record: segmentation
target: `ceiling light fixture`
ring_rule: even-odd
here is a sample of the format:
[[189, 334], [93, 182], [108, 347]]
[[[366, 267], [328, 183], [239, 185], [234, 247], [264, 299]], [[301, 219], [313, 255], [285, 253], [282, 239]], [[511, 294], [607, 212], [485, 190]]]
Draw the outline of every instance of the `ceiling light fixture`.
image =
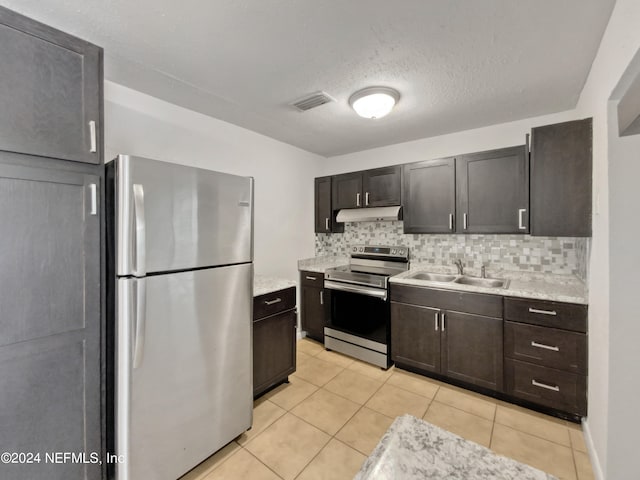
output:
[[401, 96], [397, 90], [387, 87], [368, 87], [354, 93], [349, 100], [349, 104], [359, 116], [371, 119], [378, 119], [383, 117], [390, 113]]

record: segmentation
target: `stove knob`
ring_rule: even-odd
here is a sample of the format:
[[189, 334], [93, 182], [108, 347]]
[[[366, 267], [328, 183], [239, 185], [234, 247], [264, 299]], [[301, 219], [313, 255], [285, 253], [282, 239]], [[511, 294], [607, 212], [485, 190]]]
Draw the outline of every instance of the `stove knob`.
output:
[[361, 246], [359, 249], [360, 252], [363, 252], [364, 250], [363, 246], [362, 248]]
[[357, 250], [357, 247], [353, 247], [353, 252], [357, 252], [358, 248]]
[[397, 253], [396, 249], [392, 249], [391, 252], [392, 255], [395, 255]]

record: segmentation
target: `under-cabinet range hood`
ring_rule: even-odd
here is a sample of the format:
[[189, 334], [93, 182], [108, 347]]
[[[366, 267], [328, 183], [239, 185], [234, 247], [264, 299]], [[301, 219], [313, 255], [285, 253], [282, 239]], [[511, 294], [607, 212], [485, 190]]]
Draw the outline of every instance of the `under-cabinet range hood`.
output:
[[387, 207], [364, 208], [348, 209], [343, 209], [338, 212], [336, 219], [336, 221], [341, 223], [346, 222], [384, 221], [392, 221], [402, 219], [401, 210], [402, 206], [391, 206]]

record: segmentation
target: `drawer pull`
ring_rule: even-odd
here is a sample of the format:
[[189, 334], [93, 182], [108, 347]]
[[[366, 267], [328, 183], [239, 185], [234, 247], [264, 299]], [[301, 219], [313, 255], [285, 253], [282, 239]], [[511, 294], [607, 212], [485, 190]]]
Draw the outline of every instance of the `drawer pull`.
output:
[[557, 352], [559, 351], [559, 347], [542, 344], [534, 341], [531, 341], [531, 346], [543, 349]]
[[438, 331], [438, 316], [439, 316], [437, 312], [435, 313], [434, 326], [435, 331]]
[[273, 305], [281, 302], [282, 300], [281, 298], [277, 298], [271, 301], [267, 300], [265, 300], [265, 304], [268, 305]]
[[543, 383], [538, 382], [534, 379], [532, 379], [532, 385], [538, 387], [550, 390], [557, 392], [561, 391], [560, 390], [559, 386], [555, 385], [550, 385]]
[[307, 281], [308, 280], [312, 280], [313, 281], [317, 280], [317, 277], [310, 276], [306, 276]]
[[557, 315], [557, 312], [553, 310], [542, 310], [529, 307], [529, 312], [532, 313], [548, 315], [552, 315], [553, 316]]

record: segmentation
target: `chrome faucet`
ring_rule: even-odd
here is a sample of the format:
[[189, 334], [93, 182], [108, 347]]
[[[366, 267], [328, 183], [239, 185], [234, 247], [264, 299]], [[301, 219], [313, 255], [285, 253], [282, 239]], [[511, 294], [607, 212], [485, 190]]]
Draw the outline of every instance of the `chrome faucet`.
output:
[[481, 267], [481, 278], [486, 278], [486, 266], [484, 263]]
[[464, 265], [461, 260], [462, 259], [457, 259], [454, 263], [456, 266], [458, 270], [458, 274], [461, 275], [465, 274], [464, 273]]

